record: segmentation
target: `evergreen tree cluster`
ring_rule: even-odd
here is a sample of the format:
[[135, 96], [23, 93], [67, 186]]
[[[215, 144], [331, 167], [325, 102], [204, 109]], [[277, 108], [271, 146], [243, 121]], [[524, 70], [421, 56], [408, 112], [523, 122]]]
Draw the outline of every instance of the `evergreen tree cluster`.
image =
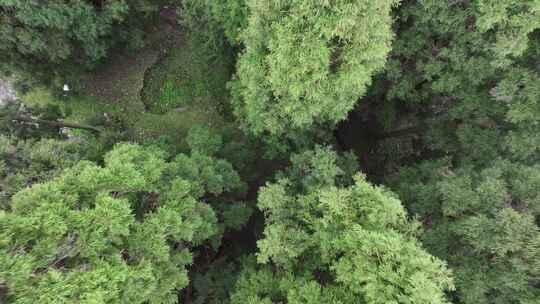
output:
[[[21, 100], [0, 103], [0, 303], [74, 303], [319, 304], [385, 303], [526, 304], [540, 303], [540, 2], [536, 0], [317, 0], [30, 1], [0, 0], [0, 72], [13, 78]], [[97, 98], [84, 91], [62, 97], [55, 93], [60, 79], [81, 81], [126, 58], [128, 65], [137, 65], [137, 54], [147, 59], [147, 50], [157, 50], [150, 72], [142, 71], [143, 86], [130, 97], [110, 101], [105, 94]], [[183, 69], [163, 66], [190, 63], [178, 49], [200, 52], [191, 70], [206, 71], [190, 80], [172, 74]], [[162, 112], [147, 110], [137, 95]], [[159, 104], [164, 93], [175, 109]]]

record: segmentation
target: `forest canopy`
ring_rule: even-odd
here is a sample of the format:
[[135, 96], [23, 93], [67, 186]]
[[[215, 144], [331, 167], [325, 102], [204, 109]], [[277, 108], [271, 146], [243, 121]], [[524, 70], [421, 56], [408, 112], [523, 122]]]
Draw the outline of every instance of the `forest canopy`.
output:
[[387, 0], [162, 0], [0, 1], [0, 303], [106, 303], [269, 304], [273, 303], [526, 304], [540, 303], [540, 2], [535, 0], [411, 1]]

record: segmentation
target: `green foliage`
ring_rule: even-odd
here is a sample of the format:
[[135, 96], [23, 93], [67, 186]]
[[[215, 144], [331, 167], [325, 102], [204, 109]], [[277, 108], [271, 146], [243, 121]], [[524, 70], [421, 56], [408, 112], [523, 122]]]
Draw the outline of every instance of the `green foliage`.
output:
[[[290, 0], [40, 1], [0, 0], [0, 71], [55, 82], [84, 71], [81, 94], [61, 99], [50, 86], [34, 86], [19, 95], [22, 99], [0, 108], [0, 261], [0, 302], [12, 303], [342, 303], [444, 303], [483, 304], [530, 304], [540, 302], [540, 123], [540, 25], [538, 0], [412, 1], [384, 0]], [[99, 125], [104, 131], [95, 136], [79, 130], [60, 135], [60, 127], [17, 122], [14, 115]], [[320, 146], [336, 143], [334, 128], [362, 98], [354, 113], [337, 150], [356, 149], [368, 176], [358, 173], [357, 156]], [[154, 19], [158, 6], [169, 22], [176, 8], [180, 27]], [[115, 50], [140, 47], [144, 41], [147, 47], [129, 56]], [[123, 139], [141, 144], [120, 143], [103, 157], [102, 152]], [[387, 183], [395, 193], [373, 182]]]
[[150, 69], [145, 77], [145, 85], [141, 95], [145, 105], [152, 113], [163, 113], [176, 108], [184, 108], [184, 112], [191, 107], [212, 106], [222, 109], [227, 100], [226, 84], [232, 74], [230, 54], [222, 49], [213, 51], [206, 49], [195, 37], [189, 36], [182, 39], [182, 43], [170, 50], [168, 54]]
[[44, 138], [39, 140], [30, 139], [24, 140], [0, 135], [0, 209], [8, 206], [8, 203], [13, 195], [24, 188], [28, 187], [35, 183], [43, 182], [58, 174], [62, 169], [70, 167], [81, 159], [85, 158], [87, 148], [85, 144], [80, 142]]
[[206, 46], [212, 48], [218, 48], [223, 47], [224, 36], [232, 46], [240, 43], [239, 35], [241, 30], [247, 26], [247, 6], [245, 0], [229, 0], [217, 2], [210, 0], [186, 0], [181, 2], [180, 14], [181, 16], [181, 23], [191, 29], [194, 34], [200, 36], [206, 40]]
[[202, 125], [195, 125], [190, 131], [187, 138], [187, 142], [190, 147], [193, 151], [197, 151], [207, 155], [214, 155], [222, 148], [223, 142], [221, 136], [214, 133], [208, 128]]
[[300, 0], [287, 2], [251, 0], [247, 2], [249, 13], [249, 22], [240, 37], [245, 46], [245, 50], [240, 56], [237, 66], [236, 77], [232, 86], [235, 110], [238, 117], [250, 132], [257, 134], [267, 131], [273, 134], [282, 134], [291, 129], [305, 129], [324, 122], [335, 123], [345, 118], [346, 114], [366, 91], [367, 86], [371, 83], [371, 76], [384, 65], [392, 38], [390, 10], [398, 1], [327, 1], [323, 3]]
[[[224, 258], [219, 259], [210, 265], [208, 271], [204, 273], [196, 273], [193, 279], [194, 295], [193, 304], [201, 304], [205, 303], [210, 304], [229, 304], [229, 294], [234, 290], [236, 281], [238, 280], [239, 271], [243, 266], [242, 261], [246, 260], [242, 256], [238, 261], [231, 262]], [[228, 255], [232, 258], [237, 258], [236, 256]]]
[[506, 108], [505, 121], [513, 125], [505, 138], [506, 147], [515, 157], [524, 160], [537, 160], [540, 147], [540, 132], [539, 125], [540, 103], [540, 73], [525, 69], [517, 68], [511, 70], [506, 78], [501, 81], [495, 89], [495, 99], [501, 99], [506, 100], [505, 104]]
[[538, 165], [530, 167], [506, 161], [498, 160], [490, 166], [480, 171], [465, 167], [454, 168], [446, 162], [426, 162], [419, 166], [403, 169], [396, 179], [398, 192], [411, 209], [421, 216], [427, 228], [421, 239], [431, 252], [448, 261], [455, 273], [460, 300], [465, 303], [536, 303], [540, 298], [540, 294], [537, 289], [540, 254], [539, 246], [540, 230], [534, 220], [540, 213], [540, 193], [538, 187], [540, 172]]
[[540, 28], [540, 4], [536, 1], [524, 0], [526, 1], [505, 0], [501, 1], [491, 0], [482, 0], [477, 3], [480, 15], [476, 21], [476, 24], [481, 32], [486, 32], [492, 30], [496, 30], [496, 35], [495, 40], [490, 47], [497, 59], [493, 63], [500, 66], [508, 65], [512, 63], [511, 57], [519, 57], [527, 50], [529, 42], [529, 35], [536, 30]]
[[43, 302], [120, 303], [176, 303], [176, 291], [188, 285], [187, 266], [193, 262], [193, 248], [218, 234], [218, 220], [211, 206], [199, 200], [208, 192], [215, 196], [240, 186], [239, 178], [227, 163], [195, 152], [192, 156], [180, 155], [168, 163], [162, 150], [150, 147], [146, 148], [130, 144], [121, 144], [106, 155], [102, 167], [87, 161], [81, 162], [52, 180], [21, 191], [12, 198], [11, 211], [0, 213], [0, 266], [0, 281], [7, 286], [8, 296], [14, 303]]
[[278, 182], [266, 185], [259, 193], [258, 206], [265, 214], [264, 238], [258, 241], [257, 262], [264, 264], [274, 264], [276, 271], [266, 266], [247, 265], [237, 284], [236, 290], [232, 297], [232, 303], [272, 303], [282, 301], [290, 303], [356, 303], [360, 301], [368, 303], [446, 303], [444, 292], [453, 288], [449, 273], [443, 262], [431, 256], [423, 250], [415, 239], [417, 224], [408, 220], [399, 200], [386, 189], [370, 185], [362, 175], [356, 175], [350, 188], [339, 186], [340, 175], [345, 173], [338, 165], [337, 155], [329, 149], [320, 149], [294, 156], [292, 168]]
[[[394, 43], [383, 85], [385, 97], [390, 102], [405, 102], [412, 111], [423, 114], [427, 111], [437, 119], [461, 120], [468, 124], [485, 124], [487, 119], [500, 123], [510, 101], [506, 94], [496, 88], [497, 83], [508, 77], [517, 80], [516, 75], [530, 78], [535, 60], [535, 53], [527, 49], [536, 49], [532, 31], [539, 26], [537, 18], [533, 17], [538, 12], [533, 1], [523, 1], [490, 1], [454, 2], [426, 1], [404, 4], [399, 11], [400, 24], [398, 38]], [[446, 140], [445, 136], [440, 136], [442, 141]]]
[[2, 0], [0, 4], [2, 12], [0, 19], [0, 54], [1, 69], [5, 71], [22, 73], [33, 78], [50, 80], [56, 76], [66, 76], [65, 73], [80, 72], [81, 68], [90, 68], [104, 58], [112, 47], [121, 46], [140, 47], [143, 33], [142, 29], [143, 21], [156, 12], [157, 6], [145, 0], [129, 1], [69, 1], [65, 2], [53, 1], [14, 1]]
[[539, 27], [537, 4], [533, 1], [475, 1], [465, 2], [423, 1], [405, 3], [399, 10], [399, 29], [385, 77], [379, 88], [387, 102], [404, 104], [408, 112], [429, 120], [425, 129], [418, 133], [411, 153], [418, 162], [403, 167], [396, 176], [387, 178], [401, 198], [405, 206], [423, 222], [425, 231], [420, 239], [431, 253], [447, 261], [456, 274], [456, 303], [535, 303], [539, 301], [537, 268], [538, 254], [538, 165], [538, 123], [539, 77], [537, 63], [538, 41], [534, 31]]

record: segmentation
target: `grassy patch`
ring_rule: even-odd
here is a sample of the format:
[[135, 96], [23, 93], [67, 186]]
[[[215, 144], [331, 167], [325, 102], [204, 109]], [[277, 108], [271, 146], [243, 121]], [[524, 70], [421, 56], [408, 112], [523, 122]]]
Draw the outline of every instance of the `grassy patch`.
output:
[[185, 137], [193, 125], [202, 124], [219, 129], [226, 125], [219, 109], [229, 100], [226, 85], [232, 73], [232, 59], [226, 54], [211, 54], [198, 46], [202, 45], [173, 28], [167, 27], [162, 30], [156, 30], [145, 48], [131, 54], [116, 54], [100, 68], [84, 76], [79, 94], [62, 101], [68, 111], [67, 120], [100, 126], [110, 132], [121, 134], [121, 140], [129, 140], [141, 143], [163, 139], [175, 150], [179, 151], [186, 148]]
[[63, 116], [66, 121], [93, 124], [91, 123], [100, 124], [94, 121], [96, 117], [104, 117], [103, 113], [110, 112], [114, 112], [115, 104], [106, 102], [102, 99], [90, 95], [82, 94], [73, 95], [65, 97], [59, 95], [60, 92], [55, 92], [51, 89], [43, 87], [34, 87], [25, 94], [21, 96], [21, 100], [24, 105], [32, 109], [45, 109], [49, 107], [54, 107], [58, 109], [60, 115]]
[[109, 58], [96, 69], [82, 76], [80, 84], [82, 93], [88, 95], [112, 102], [119, 102], [122, 100], [129, 100], [135, 103], [140, 103], [140, 93], [143, 87], [145, 74], [148, 69], [154, 65], [164, 51], [175, 41], [176, 33], [175, 29], [163, 23], [159, 23], [154, 26], [147, 29], [147, 35], [144, 47], [136, 51], [129, 51], [121, 50], [116, 52], [112, 52]]
[[222, 127], [224, 123], [219, 114], [215, 111], [211, 109], [201, 108], [195, 108], [191, 110], [183, 112], [170, 111], [164, 114], [143, 113], [130, 130], [130, 137], [137, 142], [145, 142], [155, 140], [160, 138], [166, 140], [174, 150], [179, 151], [187, 149], [186, 138], [188, 132], [194, 125], [201, 124], [216, 128]]
[[232, 74], [232, 61], [229, 54], [225, 52], [218, 54], [210, 54], [202, 48], [202, 44], [195, 39], [186, 36], [180, 44], [172, 48], [147, 72], [144, 88], [141, 95], [147, 109], [154, 113], [164, 113], [175, 108], [188, 107], [221, 107], [227, 102], [228, 96], [226, 85]]

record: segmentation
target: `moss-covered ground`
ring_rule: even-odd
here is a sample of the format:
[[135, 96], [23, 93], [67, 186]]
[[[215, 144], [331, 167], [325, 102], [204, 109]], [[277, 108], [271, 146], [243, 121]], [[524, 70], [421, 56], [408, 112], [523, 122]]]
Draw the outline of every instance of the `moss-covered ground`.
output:
[[127, 139], [137, 142], [144, 142], [160, 139], [164, 139], [176, 149], [181, 150], [185, 147], [185, 137], [191, 126], [202, 124], [220, 129], [225, 123], [221, 114], [228, 99], [226, 85], [232, 70], [231, 60], [224, 54], [211, 54], [198, 48], [197, 40], [188, 37], [177, 28], [164, 23], [151, 30], [145, 47], [135, 52], [117, 54], [95, 70], [83, 77], [80, 87], [74, 95], [66, 99], [69, 120], [79, 122], [94, 123], [100, 125], [120, 125]]

